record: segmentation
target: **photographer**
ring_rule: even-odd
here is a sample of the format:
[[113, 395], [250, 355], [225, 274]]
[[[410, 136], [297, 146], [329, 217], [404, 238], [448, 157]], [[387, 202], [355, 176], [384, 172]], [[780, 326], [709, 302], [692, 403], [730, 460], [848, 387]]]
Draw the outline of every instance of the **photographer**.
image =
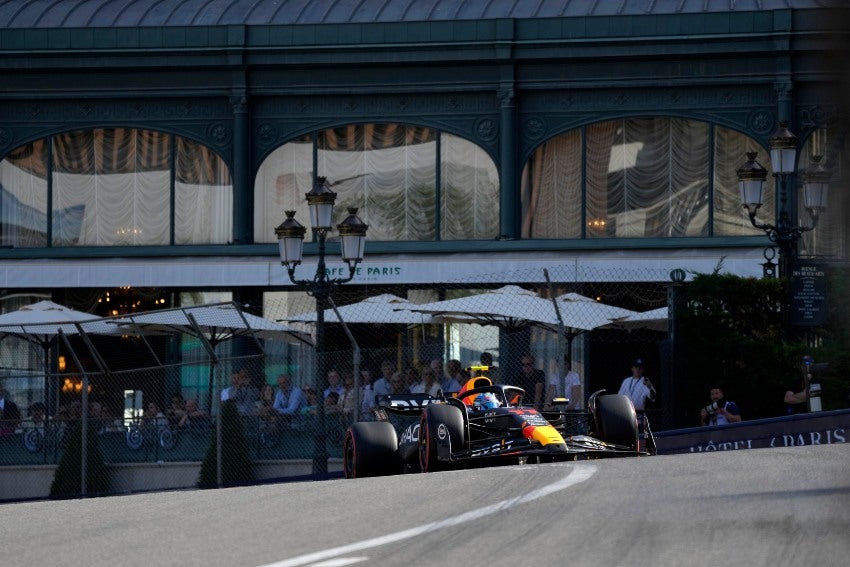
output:
[[700, 411], [700, 421], [703, 426], [725, 425], [724, 424], [740, 422], [742, 420], [738, 406], [733, 402], [725, 400], [722, 388], [717, 385], [710, 386], [710, 395], [711, 403], [704, 407]]

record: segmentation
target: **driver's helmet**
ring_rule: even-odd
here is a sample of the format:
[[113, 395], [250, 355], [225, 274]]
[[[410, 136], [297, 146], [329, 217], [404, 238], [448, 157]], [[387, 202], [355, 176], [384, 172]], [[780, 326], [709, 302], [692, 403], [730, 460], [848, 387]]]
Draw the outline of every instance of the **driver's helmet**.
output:
[[491, 409], [499, 407], [501, 404], [494, 393], [490, 392], [487, 392], [476, 395], [474, 402], [474, 405], [486, 409]]

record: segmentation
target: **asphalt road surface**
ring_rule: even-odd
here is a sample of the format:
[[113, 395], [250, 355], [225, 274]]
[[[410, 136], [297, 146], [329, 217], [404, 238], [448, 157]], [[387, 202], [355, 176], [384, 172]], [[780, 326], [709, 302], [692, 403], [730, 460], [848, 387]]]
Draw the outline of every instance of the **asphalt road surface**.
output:
[[505, 467], [367, 479], [278, 484], [218, 490], [167, 492], [65, 501], [41, 501], [0, 505], [0, 565], [111, 566], [265, 566], [424, 565], [499, 566], [506, 565], [683, 566], [845, 566], [850, 564], [850, 445], [845, 444]]

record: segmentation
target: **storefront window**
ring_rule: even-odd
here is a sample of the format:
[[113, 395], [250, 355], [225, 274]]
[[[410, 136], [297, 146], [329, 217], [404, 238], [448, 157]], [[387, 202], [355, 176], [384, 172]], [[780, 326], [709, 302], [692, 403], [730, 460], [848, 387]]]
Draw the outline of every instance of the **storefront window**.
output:
[[[765, 168], [770, 166], [767, 153], [752, 139], [738, 132], [699, 121], [665, 117], [642, 117], [617, 120], [594, 124], [562, 134], [542, 144], [525, 165], [522, 178], [523, 238], [637, 238], [758, 234], [741, 211], [735, 170], [744, 163], [746, 151], [761, 151]], [[773, 211], [773, 192], [765, 191], [764, 211]]]
[[0, 181], [2, 188], [0, 211], [3, 245], [17, 247], [132, 246], [182, 244], [212, 244], [229, 242], [232, 229], [232, 184], [228, 168], [218, 155], [196, 142], [161, 132], [133, 129], [115, 128], [67, 132], [15, 149], [0, 164]]
[[313, 155], [315, 149], [319, 174], [326, 177], [331, 187], [338, 195], [335, 208], [335, 224], [347, 215], [347, 207], [357, 207], [360, 218], [369, 225], [368, 239], [374, 241], [420, 241], [492, 239], [498, 234], [498, 213], [499, 193], [498, 172], [491, 158], [479, 147], [464, 139], [429, 128], [402, 124], [356, 124], [319, 131], [317, 138], [307, 137], [287, 143], [270, 154], [259, 170], [255, 187], [255, 242], [274, 242], [274, 228], [283, 220], [283, 210], [294, 210], [304, 226], [308, 217], [304, 195], [311, 188]]

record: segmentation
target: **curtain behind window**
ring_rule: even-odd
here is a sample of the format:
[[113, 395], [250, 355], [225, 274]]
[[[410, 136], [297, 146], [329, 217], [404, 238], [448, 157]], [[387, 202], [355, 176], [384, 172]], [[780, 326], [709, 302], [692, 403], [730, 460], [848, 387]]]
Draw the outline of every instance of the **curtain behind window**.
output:
[[720, 236], [764, 235], [763, 231], [752, 226], [741, 202], [737, 171], [747, 160], [747, 152], [757, 151], [757, 161], [768, 170], [763, 193], [763, 204], [759, 212], [760, 221], [773, 223], [775, 218], [775, 201], [774, 184], [768, 150], [763, 148], [751, 138], [739, 132], [723, 127], [715, 127], [714, 196], [713, 202], [714, 222], [714, 234]]
[[81, 131], [62, 134], [54, 137], [54, 158], [53, 181], [54, 210], [75, 210], [77, 215], [70, 215], [54, 225], [53, 246], [167, 245], [170, 239], [170, 177], [167, 158], [169, 138], [166, 134], [118, 128]]
[[[583, 141], [579, 129], [564, 133], [542, 144], [525, 165], [523, 172], [522, 207], [523, 213], [522, 236], [526, 238], [581, 238], [581, 162], [582, 142], [585, 147], [585, 237], [647, 237], [710, 236], [709, 156], [714, 151], [714, 234], [725, 235], [756, 234], [745, 216], [741, 213], [736, 171], [744, 162], [746, 151], [758, 145], [749, 137], [725, 128], [715, 127], [714, 150], [711, 144], [711, 125], [705, 122], [669, 117], [639, 117], [589, 124]], [[765, 207], [770, 215], [772, 198], [766, 190]]]
[[[493, 238], [498, 234], [498, 175], [494, 163], [484, 152], [468, 141], [421, 126], [377, 123], [349, 125], [320, 131], [315, 143], [319, 170], [337, 196], [333, 221], [336, 225], [347, 216], [349, 207], [358, 207], [358, 215], [369, 227], [367, 238], [374, 241], [424, 241], [436, 239], [437, 151], [437, 135], [443, 145], [441, 191], [443, 239]], [[296, 219], [310, 229], [304, 194], [310, 190], [312, 181], [312, 139], [303, 139], [287, 143], [270, 154], [260, 167], [255, 186], [255, 242], [275, 242], [274, 228], [284, 219], [283, 210], [296, 210]]]
[[232, 183], [229, 170], [223, 160], [208, 148], [190, 140], [155, 131], [120, 128], [73, 131], [52, 137], [52, 170], [47, 172], [47, 140], [41, 140], [15, 150], [0, 163], [0, 216], [3, 245], [38, 247], [47, 246], [47, 174], [52, 178], [52, 247], [74, 246], [167, 245], [172, 244], [172, 139], [176, 140], [173, 230], [175, 244], [204, 244], [229, 242], [232, 231]]
[[581, 169], [581, 130], [573, 130], [557, 137], [540, 146], [526, 163], [522, 175], [521, 198], [523, 214], [522, 223], [522, 233], [524, 237], [537, 238], [580, 238], [582, 226], [581, 193], [582, 188]]
[[499, 235], [499, 175], [494, 163], [483, 149], [468, 141], [444, 132], [441, 136], [441, 169], [442, 175], [441, 208], [441, 240], [463, 240], [492, 239]]
[[175, 155], [174, 243], [178, 245], [191, 244], [220, 244], [230, 242], [232, 238], [232, 182], [228, 168], [222, 159], [208, 148], [196, 142], [176, 136], [175, 141], [176, 148]]
[[47, 185], [45, 174], [47, 163], [47, 145], [45, 140], [39, 140], [16, 149], [0, 162], [0, 245], [14, 247], [43, 247], [47, 245]]

